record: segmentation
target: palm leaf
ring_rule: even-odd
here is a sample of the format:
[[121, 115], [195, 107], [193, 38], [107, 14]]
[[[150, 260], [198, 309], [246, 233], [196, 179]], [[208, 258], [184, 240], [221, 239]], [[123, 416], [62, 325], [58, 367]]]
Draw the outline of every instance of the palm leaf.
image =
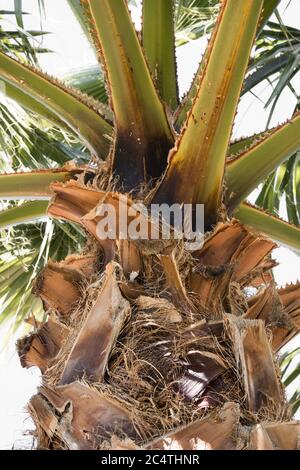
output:
[[[17, 58], [21, 54], [25, 56], [29, 63], [33, 64], [33, 65], [37, 63], [37, 54], [42, 53], [49, 52], [47, 49], [40, 47], [38, 39], [42, 36], [49, 33], [42, 31], [32, 31], [24, 29], [24, 16], [28, 14], [22, 10], [22, 0], [14, 0], [14, 10], [0, 10], [0, 41], [1, 47], [4, 51], [15, 54]], [[3, 26], [3, 24], [8, 15], [9, 18], [14, 15], [16, 22], [16, 31], [12, 31]], [[42, 14], [43, 0], [38, 0], [39, 9]]]
[[295, 415], [300, 407], [300, 388], [297, 387], [299, 379], [300, 371], [300, 364], [296, 362], [296, 361], [299, 356], [300, 350], [299, 346], [293, 349], [288, 351], [281, 355], [279, 365], [280, 363], [281, 374], [283, 382], [286, 387], [291, 385], [293, 392], [289, 399], [289, 404], [291, 407], [292, 414]]
[[94, 98], [103, 104], [108, 105], [108, 97], [105, 83], [103, 73], [98, 64], [94, 64], [96, 65], [87, 66], [76, 69], [72, 71], [65, 75], [65, 80], [73, 87], [78, 89], [82, 92]]
[[176, 0], [176, 19], [175, 24], [176, 44], [179, 46], [196, 39], [210, 32], [214, 25], [219, 9], [219, 0]]
[[270, 131], [269, 135], [264, 136], [260, 141], [256, 142], [238, 156], [232, 159], [228, 162], [226, 170], [227, 174], [227, 195], [230, 207], [235, 207], [244, 199], [278, 166], [285, 161], [299, 149], [300, 141], [299, 135], [300, 123], [300, 114], [298, 112], [286, 123]]
[[42, 319], [43, 314], [43, 307], [40, 301], [31, 294], [31, 287], [33, 279], [41, 272], [49, 258], [59, 261], [75, 251], [80, 250], [86, 240], [83, 232], [80, 228], [61, 222], [48, 220], [46, 223], [20, 225], [8, 230], [0, 230], [0, 303], [1, 307], [0, 326], [5, 322], [11, 324], [12, 331], [16, 330], [27, 317], [33, 315], [38, 319]]

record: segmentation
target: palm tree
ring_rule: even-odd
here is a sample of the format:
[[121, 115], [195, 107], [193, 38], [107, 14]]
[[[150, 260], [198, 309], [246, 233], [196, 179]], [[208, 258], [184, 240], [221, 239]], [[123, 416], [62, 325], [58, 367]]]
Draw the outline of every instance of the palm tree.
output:
[[[287, 122], [260, 136], [232, 144], [230, 140], [234, 118], [244, 82], [254, 39], [278, 2], [271, 0], [224, 0], [208, 47], [188, 95], [179, 104], [176, 74], [173, 0], [143, 0], [143, 34], [137, 36], [125, 0], [81, 0], [86, 24], [105, 74], [110, 107], [44, 74], [39, 70], [0, 51], [0, 74], [11, 97], [66, 131], [75, 133], [92, 155], [91, 164], [68, 164], [59, 168], [0, 175], [0, 197], [31, 200], [0, 214], [6, 224], [34, 219], [46, 215], [78, 225], [90, 235], [83, 251], [60, 262], [51, 261], [34, 283], [33, 291], [42, 301], [48, 318], [38, 324], [34, 319], [35, 332], [19, 341], [18, 348], [23, 367], [38, 366], [43, 374], [43, 385], [28, 405], [35, 422], [39, 448], [48, 449], [165, 449], [297, 449], [300, 424], [292, 420], [279, 375], [276, 352], [299, 332], [300, 284], [277, 289], [272, 274], [275, 263], [270, 256], [276, 241], [300, 250], [300, 229], [245, 202], [246, 196], [300, 148], [300, 117], [298, 112]], [[190, 252], [183, 240], [162, 237], [162, 226], [139, 209], [141, 200], [150, 208], [152, 204], [204, 204], [205, 226], [204, 245]], [[105, 204], [127, 216], [128, 222], [140, 226], [141, 237], [137, 240], [118, 226], [114, 239], [105, 238], [99, 229], [105, 218], [102, 210]], [[149, 226], [160, 238], [149, 241], [145, 234]]]

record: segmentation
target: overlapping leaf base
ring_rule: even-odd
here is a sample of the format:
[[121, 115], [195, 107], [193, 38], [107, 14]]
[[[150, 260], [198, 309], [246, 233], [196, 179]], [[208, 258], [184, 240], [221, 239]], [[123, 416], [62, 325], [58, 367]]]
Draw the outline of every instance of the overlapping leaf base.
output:
[[55, 196], [49, 209], [50, 214], [62, 216], [82, 224], [98, 241], [92, 241], [86, 253], [68, 258], [59, 264], [51, 262], [34, 285], [35, 293], [40, 296], [49, 315], [47, 321], [28, 337], [18, 343], [22, 363], [26, 368], [36, 364], [43, 373], [43, 385], [30, 402], [30, 411], [36, 424], [38, 447], [44, 449], [293, 449], [299, 448], [300, 424], [292, 421], [279, 377], [275, 353], [298, 332], [300, 324], [300, 284], [277, 290], [270, 270], [275, 264], [270, 255], [275, 244], [234, 220], [220, 223], [207, 235], [203, 248], [195, 253], [186, 252], [181, 242], [170, 240], [146, 241], [122, 240], [118, 231], [115, 241], [102, 241], [95, 227], [101, 218], [95, 209], [105, 201], [132, 207], [133, 202], [116, 193], [106, 193], [71, 181], [65, 185], [57, 183], [53, 186]]

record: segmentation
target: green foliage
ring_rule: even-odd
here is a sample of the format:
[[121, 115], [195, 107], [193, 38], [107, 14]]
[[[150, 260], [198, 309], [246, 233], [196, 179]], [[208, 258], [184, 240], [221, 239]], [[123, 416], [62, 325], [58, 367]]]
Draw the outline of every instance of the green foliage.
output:
[[256, 202], [258, 206], [266, 208], [271, 213], [279, 215], [280, 206], [282, 201], [286, 203], [287, 215], [289, 222], [300, 227], [300, 156], [299, 152], [289, 159], [289, 161], [284, 163], [277, 168], [275, 172], [270, 175], [262, 188]]
[[[255, 53], [249, 67], [249, 74], [245, 81], [244, 92], [250, 91], [265, 80], [269, 81], [272, 90], [265, 104], [265, 108], [269, 110], [269, 114], [266, 127], [268, 128], [279, 100], [283, 92], [287, 89], [294, 94], [297, 104], [295, 111], [299, 110], [299, 95], [293, 86], [292, 81], [300, 71], [300, 63], [299, 59], [300, 49], [300, 30], [283, 24], [278, 12], [276, 14], [278, 22], [269, 21], [266, 28], [262, 31], [256, 44]], [[279, 208], [282, 203], [286, 204], [288, 221], [300, 226], [300, 169], [299, 152], [291, 157], [289, 161], [282, 164], [268, 177], [259, 194], [256, 204], [274, 214], [279, 214]]]
[[[25, 56], [28, 61], [33, 64], [37, 64], [37, 54], [42, 53], [49, 52], [47, 48], [40, 47], [39, 43], [42, 36], [49, 33], [42, 30], [38, 31], [34, 31], [26, 30], [24, 26], [24, 17], [28, 14], [23, 10], [22, 0], [14, 0], [14, 11], [0, 10], [0, 43], [1, 47], [4, 51], [14, 55], [17, 57], [21, 54]], [[16, 30], [12, 31], [6, 27], [7, 25], [5, 21], [7, 19], [11, 20], [11, 16], [14, 16], [16, 21]], [[43, 0], [36, 0], [41, 14], [44, 9], [44, 5]]]
[[300, 362], [297, 362], [297, 359], [299, 359], [300, 347], [294, 349], [286, 352], [280, 357], [280, 364], [282, 379], [284, 386], [292, 388], [293, 391], [289, 399], [289, 405], [291, 406], [292, 414], [296, 414], [300, 407], [300, 387], [298, 386], [300, 373]]
[[175, 24], [176, 44], [178, 46], [182, 45], [192, 40], [198, 39], [200, 37], [212, 31], [219, 9], [219, 0], [176, 0]]
[[96, 65], [87, 66], [74, 70], [68, 73], [65, 77], [66, 81], [73, 87], [78, 89], [82, 92], [87, 94], [92, 97], [104, 104], [108, 104], [108, 99], [107, 92], [104, 80], [103, 74], [98, 64], [94, 64]]
[[68, 223], [48, 220], [37, 224], [27, 224], [0, 231], [0, 302], [1, 308], [0, 327], [6, 322], [10, 323], [11, 331], [15, 331], [28, 316], [33, 315], [40, 319], [43, 315], [43, 308], [41, 302], [31, 294], [32, 281], [43, 269], [49, 258], [59, 261], [63, 259], [69, 254], [80, 249], [84, 242], [85, 236], [82, 230], [76, 226]]

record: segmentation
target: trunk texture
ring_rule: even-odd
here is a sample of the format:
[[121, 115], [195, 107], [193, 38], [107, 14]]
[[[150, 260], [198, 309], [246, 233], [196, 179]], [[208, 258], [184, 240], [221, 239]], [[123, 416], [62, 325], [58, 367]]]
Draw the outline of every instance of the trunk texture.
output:
[[[192, 253], [186, 251], [181, 241], [123, 239], [121, 228], [117, 227], [116, 240], [103, 241], [96, 228], [102, 218], [98, 209], [106, 201], [120, 208], [120, 203], [134, 221], [139, 214], [133, 212], [134, 202], [121, 195], [81, 186], [72, 181], [64, 185], [57, 182], [53, 187], [55, 194], [49, 210], [50, 214], [75, 221], [85, 227], [93, 237], [87, 251], [58, 263], [50, 262], [34, 286], [34, 291], [42, 300], [48, 315], [47, 321], [37, 326], [31, 335], [19, 341], [19, 351], [23, 367], [38, 366], [43, 374], [43, 385], [32, 399], [29, 407], [36, 424], [38, 448], [50, 449], [299, 449], [300, 424], [293, 422], [286, 402], [276, 360], [276, 352], [298, 332], [300, 323], [300, 284], [277, 289], [270, 270], [276, 264], [271, 257], [274, 243], [235, 220], [220, 223], [207, 235], [202, 249]], [[153, 222], [144, 214], [143, 227], [153, 228]]]

